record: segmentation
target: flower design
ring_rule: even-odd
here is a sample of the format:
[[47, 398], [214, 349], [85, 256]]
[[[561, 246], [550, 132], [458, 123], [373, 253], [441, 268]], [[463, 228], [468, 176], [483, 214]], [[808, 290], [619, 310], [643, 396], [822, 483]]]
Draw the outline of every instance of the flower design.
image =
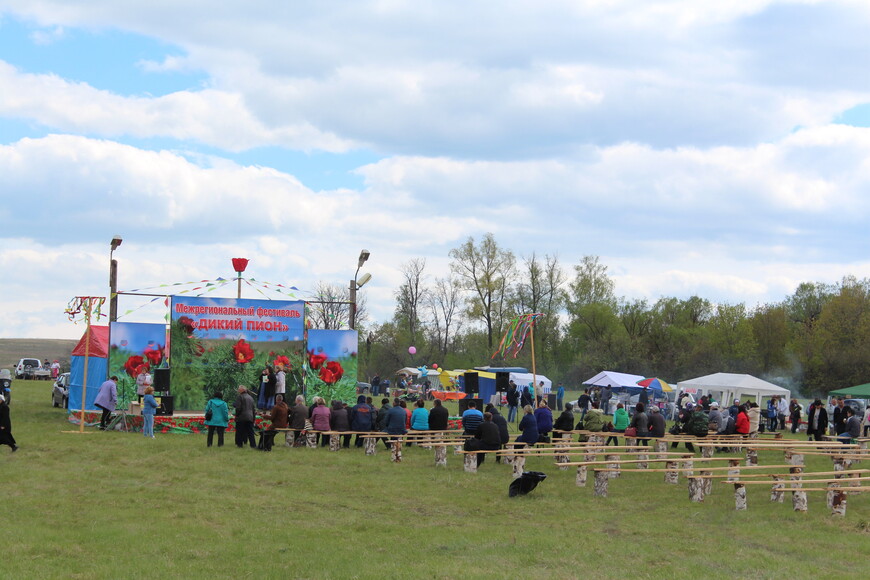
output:
[[190, 318], [186, 316], [182, 316], [177, 320], [188, 334], [192, 334], [195, 328], [195, 321]]
[[319, 377], [325, 384], [331, 385], [335, 383], [338, 379], [333, 372], [325, 366], [320, 369]]
[[236, 362], [243, 364], [247, 363], [254, 359], [255, 354], [250, 345], [244, 339], [240, 339], [233, 347], [234, 358]]
[[139, 355], [131, 355], [124, 365], [124, 369], [129, 376], [133, 378], [137, 377], [143, 370], [147, 371], [149, 367], [144, 361], [143, 357]]
[[276, 357], [273, 362], [273, 366], [278, 367], [279, 365], [284, 367], [288, 369], [293, 368], [288, 357], [284, 355], [279, 355], [281, 356]]
[[330, 361], [326, 363], [325, 368], [333, 374], [335, 378], [335, 382], [339, 381], [342, 377], [344, 372], [342, 367], [340, 363], [336, 361]]
[[162, 361], [163, 357], [163, 347], [158, 344], [156, 348], [149, 347], [145, 349], [144, 354], [147, 359], [152, 367], [158, 367]]
[[326, 360], [327, 356], [321, 353], [315, 354], [313, 350], [309, 352], [309, 365], [312, 370], [320, 369], [323, 364]]

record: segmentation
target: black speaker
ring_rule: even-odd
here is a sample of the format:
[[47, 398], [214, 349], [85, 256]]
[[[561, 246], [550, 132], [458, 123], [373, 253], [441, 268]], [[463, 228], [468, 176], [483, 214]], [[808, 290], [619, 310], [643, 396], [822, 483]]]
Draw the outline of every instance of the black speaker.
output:
[[172, 416], [174, 412], [174, 397], [170, 396], [159, 396], [158, 399], [160, 404], [156, 410], [155, 414], [159, 416]]
[[472, 401], [476, 404], [476, 409], [482, 412], [484, 411], [483, 403], [483, 399], [474, 398], [472, 399], [468, 398], [458, 399], [459, 407], [459, 415], [461, 416], [468, 408], [468, 403]]
[[170, 368], [158, 368], [154, 370], [153, 377], [153, 387], [156, 392], [170, 392]]
[[548, 407], [552, 410], [555, 410], [557, 405], [556, 400], [556, 394], [551, 393], [547, 395], [546, 394], [547, 403]]
[[505, 392], [508, 390], [509, 382], [509, 373], [503, 372], [495, 372], [496, 378], [495, 380], [496, 384], [496, 392]]
[[478, 394], [479, 392], [478, 373], [474, 372], [465, 372], [464, 375], [464, 381], [465, 393], [470, 394]]

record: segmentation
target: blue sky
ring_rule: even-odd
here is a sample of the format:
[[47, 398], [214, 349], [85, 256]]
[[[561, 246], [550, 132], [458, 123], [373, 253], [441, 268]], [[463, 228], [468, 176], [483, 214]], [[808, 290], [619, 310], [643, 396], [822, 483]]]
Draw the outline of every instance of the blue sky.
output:
[[[62, 313], [72, 295], [106, 295], [108, 241], [117, 233], [125, 239], [118, 251], [120, 289], [230, 276], [229, 258], [249, 256], [251, 277], [311, 290], [321, 282], [344, 286], [353, 273], [360, 248], [372, 251], [366, 268], [374, 277], [364, 290], [371, 322], [389, 319], [403, 263], [425, 258], [428, 284], [449, 275], [448, 250], [489, 231], [518, 257], [557, 255], [567, 271], [586, 254], [599, 255], [615, 280], [617, 294], [631, 298], [700, 295], [719, 302], [755, 304], [783, 299], [802, 281], [836, 282], [846, 275], [870, 276], [867, 233], [870, 144], [870, 87], [866, 65], [870, 48], [870, 5], [862, 1], [749, 0], [706, 4], [691, 0], [514, 2], [506, 5], [460, 2], [361, 1], [321, 4], [204, 4], [194, 1], [0, 1], [0, 237], [0, 266], [7, 275], [0, 297], [10, 315], [0, 337], [73, 337], [81, 333]], [[126, 300], [140, 323], [161, 319], [163, 313]]]

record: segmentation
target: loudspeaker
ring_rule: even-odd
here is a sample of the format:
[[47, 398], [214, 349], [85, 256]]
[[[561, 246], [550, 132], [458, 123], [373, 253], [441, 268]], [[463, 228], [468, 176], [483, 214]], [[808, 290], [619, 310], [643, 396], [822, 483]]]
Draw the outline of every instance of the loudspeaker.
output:
[[156, 392], [170, 392], [170, 368], [158, 368], [154, 370], [153, 377], [153, 387]]
[[555, 410], [557, 405], [556, 400], [556, 394], [551, 393], [547, 395], [546, 396], [547, 403], [548, 407], [552, 410]]
[[172, 416], [174, 412], [174, 397], [170, 396], [161, 396], [157, 398], [160, 404], [156, 410], [155, 414], [159, 416]]
[[503, 372], [495, 372], [496, 377], [495, 381], [496, 385], [496, 392], [505, 392], [508, 390], [509, 382], [509, 373]]
[[466, 398], [458, 400], [459, 406], [459, 415], [461, 416], [468, 408], [468, 404], [470, 401], [474, 401], [477, 410], [483, 412], [484, 408], [482, 399], [475, 398], [473, 399]]
[[478, 394], [479, 392], [478, 373], [474, 372], [465, 372], [464, 375], [464, 382], [465, 392], [468, 394]]

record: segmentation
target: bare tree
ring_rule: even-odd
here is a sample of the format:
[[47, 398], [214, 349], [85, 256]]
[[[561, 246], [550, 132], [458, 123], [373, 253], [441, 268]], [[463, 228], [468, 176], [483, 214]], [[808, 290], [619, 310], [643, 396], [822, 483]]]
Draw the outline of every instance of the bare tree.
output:
[[552, 337], [558, 327], [558, 313], [564, 303], [565, 293], [562, 287], [566, 281], [566, 277], [559, 264], [558, 257], [546, 255], [542, 264], [534, 252], [529, 258], [524, 258], [525, 279], [516, 285], [515, 299], [517, 314], [540, 313], [544, 315], [543, 319], [536, 325], [542, 343], [547, 344]]
[[442, 357], [446, 355], [449, 347], [451, 336], [457, 334], [461, 326], [460, 310], [463, 304], [462, 297], [462, 288], [453, 277], [436, 279], [434, 287], [428, 298], [428, 303], [432, 313], [432, 326], [435, 339]]
[[[314, 290], [314, 296], [307, 301], [309, 305], [308, 318], [314, 328], [323, 329], [340, 329], [347, 324], [349, 314], [350, 292], [349, 287], [318, 281]], [[357, 326], [361, 325], [367, 318], [367, 312], [365, 295], [361, 291], [357, 291]]]
[[429, 292], [424, 286], [425, 278], [424, 270], [426, 263], [425, 259], [414, 259], [402, 265], [401, 269], [404, 279], [403, 283], [396, 292], [396, 321], [407, 329], [412, 341], [416, 339], [418, 333], [421, 329], [420, 310], [427, 299]]
[[487, 233], [476, 247], [472, 236], [458, 248], [451, 250], [449, 254], [452, 259], [451, 269], [459, 278], [464, 287], [471, 293], [472, 297], [467, 303], [469, 316], [483, 321], [486, 328], [489, 350], [493, 347], [495, 334], [503, 324], [507, 308], [507, 300], [509, 289], [509, 279], [513, 275], [515, 260], [512, 252], [499, 247], [492, 233]]

